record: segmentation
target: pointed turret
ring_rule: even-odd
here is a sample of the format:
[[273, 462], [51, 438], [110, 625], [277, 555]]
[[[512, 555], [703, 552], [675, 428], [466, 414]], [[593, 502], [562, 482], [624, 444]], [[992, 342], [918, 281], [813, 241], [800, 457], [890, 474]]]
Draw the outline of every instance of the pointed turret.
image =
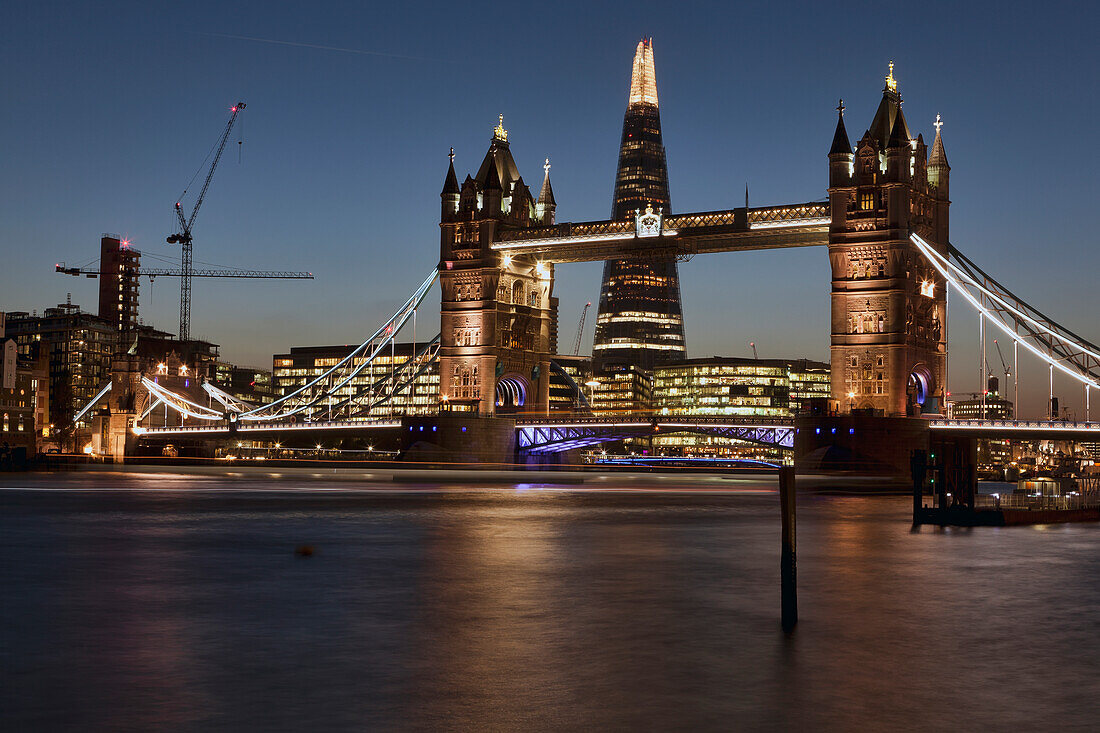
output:
[[838, 112], [838, 121], [829, 155], [830, 165], [830, 177], [829, 186], [835, 186], [846, 185], [852, 176], [854, 157], [844, 123], [843, 117], [844, 109], [843, 100], [840, 100], [837, 108]]
[[846, 130], [843, 117], [844, 109], [845, 109], [842, 98], [837, 108], [838, 112], [838, 120], [831, 148], [829, 152], [830, 156], [839, 154], [843, 154], [847, 155], [852, 153], [851, 145]]
[[910, 146], [910, 139], [907, 127], [904, 120], [899, 100], [894, 118], [894, 123], [885, 149], [890, 150], [896, 148], [904, 148]]
[[454, 159], [454, 148], [452, 147], [449, 154], [450, 161], [449, 166], [441, 196], [454, 195], [458, 195], [460, 191], [453, 163]]
[[458, 212], [461, 192], [458, 183], [453, 163], [454, 159], [454, 150], [452, 146], [449, 154], [450, 162], [444, 185], [440, 195], [441, 197], [441, 215], [444, 219]]
[[554, 197], [550, 180], [550, 163], [548, 157], [544, 165], [544, 178], [536, 204], [536, 217], [545, 225], [553, 224], [556, 207], [556, 203]]
[[949, 175], [950, 167], [948, 163], [941, 135], [942, 121], [938, 113], [935, 121], [936, 134], [927, 165], [929, 183], [935, 190], [935, 197], [947, 201], [949, 197]]
[[941, 131], [942, 123], [940, 115], [937, 114], [936, 122], [934, 124], [936, 132], [932, 149], [929, 159], [929, 166], [938, 165], [950, 170], [942, 140]]
[[894, 63], [892, 60], [889, 65], [889, 72], [885, 79], [885, 85], [883, 89], [883, 96], [868, 132], [878, 143], [880, 151], [887, 149], [890, 138], [899, 116], [901, 117], [902, 133], [907, 141], [910, 137], [909, 130], [900, 108], [901, 99], [897, 89], [897, 81], [894, 77], [893, 72]]

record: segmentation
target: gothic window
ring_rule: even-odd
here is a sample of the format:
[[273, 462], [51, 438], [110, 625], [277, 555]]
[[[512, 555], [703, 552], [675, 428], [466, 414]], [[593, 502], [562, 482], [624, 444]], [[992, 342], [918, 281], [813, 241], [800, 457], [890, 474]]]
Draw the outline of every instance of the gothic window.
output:
[[877, 321], [877, 332], [882, 333], [884, 332], [884, 325], [885, 327], [884, 317], [880, 314]]
[[866, 193], [862, 193], [860, 197], [860, 206], [861, 210], [868, 211], [875, 209], [875, 197], [873, 192], [868, 192]]
[[523, 305], [523, 282], [516, 280], [512, 285], [512, 296], [511, 303], [518, 305]]
[[[852, 356], [850, 359], [850, 365], [855, 368], [858, 364], [858, 360], [856, 356]], [[457, 372], [457, 368], [456, 366], [456, 370]]]
[[497, 300], [502, 303], [507, 302], [507, 298], [508, 294], [507, 287], [503, 282], [498, 286], [497, 295]]
[[878, 367], [882, 367], [884, 364], [884, 357], [880, 355], [877, 359], [876, 363]]
[[529, 295], [528, 305], [532, 307], [538, 307], [538, 292], [531, 292]]

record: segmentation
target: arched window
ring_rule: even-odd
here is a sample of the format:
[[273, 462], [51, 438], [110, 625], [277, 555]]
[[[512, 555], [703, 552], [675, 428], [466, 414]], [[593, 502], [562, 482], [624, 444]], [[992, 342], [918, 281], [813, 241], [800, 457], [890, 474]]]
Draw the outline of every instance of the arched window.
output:
[[513, 282], [512, 287], [512, 296], [511, 303], [518, 305], [523, 305], [523, 283], [518, 280]]

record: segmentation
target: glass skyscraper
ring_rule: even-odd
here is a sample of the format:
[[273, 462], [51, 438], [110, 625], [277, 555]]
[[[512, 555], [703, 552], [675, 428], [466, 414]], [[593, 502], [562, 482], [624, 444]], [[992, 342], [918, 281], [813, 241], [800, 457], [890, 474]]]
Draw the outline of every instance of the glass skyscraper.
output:
[[[607, 260], [604, 268], [593, 350], [594, 367], [597, 373], [630, 366], [651, 370], [656, 364], [683, 359], [686, 353], [677, 265], [676, 259]], [[665, 154], [662, 140], [651, 39], [643, 39], [637, 46], [633, 64], [629, 103], [624, 119], [612, 209], [612, 219], [629, 219], [650, 207], [667, 215], [671, 210]]]

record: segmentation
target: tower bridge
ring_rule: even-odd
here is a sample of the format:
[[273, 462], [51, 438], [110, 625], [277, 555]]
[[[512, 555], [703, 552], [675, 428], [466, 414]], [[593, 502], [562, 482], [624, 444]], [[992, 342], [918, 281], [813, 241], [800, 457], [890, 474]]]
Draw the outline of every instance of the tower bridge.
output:
[[[558, 454], [603, 442], [686, 430], [792, 450], [804, 467], [820, 467], [825, 458], [906, 471], [912, 450], [950, 443], [956, 462], [965, 462], [977, 436], [1100, 438], [1100, 424], [1088, 420], [1090, 389], [1100, 386], [1100, 349], [1023, 302], [949, 242], [949, 167], [938, 117], [931, 146], [909, 130], [892, 66], [870, 124], [852, 147], [841, 102], [827, 159], [827, 200], [697, 213], [670, 213], [650, 43], [642, 42], [636, 55], [611, 219], [558, 223], [548, 160], [537, 197], [529, 190], [511, 154], [509, 135], [501, 115], [479, 169], [459, 183], [452, 150], [441, 193], [439, 262], [403, 305], [366, 340], [309, 383], [267, 405], [250, 405], [189, 381], [148, 374], [131, 358], [119, 356], [109, 397], [111, 449], [120, 460], [139, 435], [142, 441], [398, 432], [407, 446], [426, 443], [486, 461]], [[823, 246], [829, 259], [831, 381], [829, 407], [820, 414], [764, 421], [703, 415], [602, 418], [584, 410], [560, 419], [549, 414], [551, 335], [557, 316], [553, 300], [556, 264], [605, 260], [604, 287], [593, 359], [603, 364], [620, 360], [650, 363], [685, 354], [676, 264], [711, 252]], [[951, 421], [941, 416], [946, 394], [949, 287], [975, 310], [982, 328], [998, 328], [1020, 348], [1050, 368], [1084, 385], [1087, 417], [1083, 424]], [[417, 316], [439, 282], [439, 334], [413, 345], [409, 360], [379, 376], [373, 367]], [[440, 403], [435, 415], [394, 415], [394, 398], [428, 367], [438, 368]], [[163, 407], [164, 425], [150, 418]]]

